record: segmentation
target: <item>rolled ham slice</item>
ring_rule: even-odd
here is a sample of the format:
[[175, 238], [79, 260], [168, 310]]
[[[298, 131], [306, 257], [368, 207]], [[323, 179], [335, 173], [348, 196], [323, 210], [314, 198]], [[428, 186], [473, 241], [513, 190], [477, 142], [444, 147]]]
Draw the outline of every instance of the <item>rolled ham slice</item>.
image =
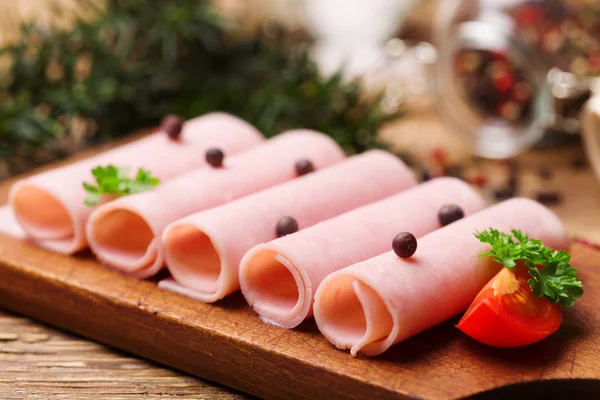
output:
[[295, 164], [298, 160], [309, 159], [316, 169], [321, 169], [340, 161], [345, 157], [343, 151], [330, 137], [317, 132], [305, 130], [295, 130], [280, 135], [237, 156], [226, 158], [222, 168], [200, 168], [179, 176], [159, 186], [152, 191], [124, 197], [101, 206], [90, 216], [86, 229], [88, 240], [92, 250], [101, 261], [109, 266], [142, 278], [154, 275], [164, 266], [164, 253], [161, 238], [163, 230], [171, 223], [192, 213], [211, 208], [296, 177]]
[[491, 280], [502, 267], [488, 258], [477, 258], [478, 254], [489, 250], [489, 245], [480, 242], [473, 236], [474, 232], [492, 227], [505, 232], [518, 228], [555, 249], [567, 249], [569, 242], [567, 232], [558, 217], [539, 203], [525, 199], [512, 199], [430, 233], [419, 240], [416, 252], [410, 259], [401, 259], [392, 250], [333, 273], [324, 279], [315, 294], [314, 317], [321, 332], [338, 348], [349, 349], [354, 357], [359, 352], [369, 356], [379, 355], [393, 345], [450, 318], [466, 309], [481, 289]]
[[375, 150], [348, 159], [336, 165], [207, 211], [192, 215], [174, 223], [167, 228], [163, 236], [167, 265], [174, 279], [160, 282], [161, 287], [181, 292], [205, 302], [214, 302], [239, 289], [238, 267], [242, 256], [253, 246], [276, 238], [275, 226], [282, 216], [290, 216], [297, 220], [300, 229], [393, 194], [411, 186], [415, 183], [412, 172], [396, 157], [389, 153]]
[[18, 223], [10, 206], [4, 205], [6, 206], [0, 206], [0, 233], [15, 237], [21, 239], [26, 237], [25, 232], [21, 228]]
[[145, 168], [164, 181], [205, 164], [204, 152], [211, 147], [219, 147], [228, 155], [237, 153], [261, 142], [264, 138], [254, 127], [235, 117], [221, 113], [214, 113], [193, 119], [185, 123], [179, 140], [172, 140], [163, 132], [158, 132], [142, 139], [101, 154], [95, 157], [33, 176], [16, 183], [12, 188], [9, 199], [17, 220], [28, 236], [40, 246], [62, 253], [71, 254], [87, 247], [84, 229], [86, 221], [94, 208], [83, 204], [86, 193], [82, 186], [82, 181], [95, 182], [90, 170], [99, 165], [105, 166], [111, 163], [120, 167], [129, 167], [131, 175], [139, 168]]
[[477, 212], [486, 205], [482, 197], [462, 181], [452, 178], [439, 178], [383, 200], [362, 207], [287, 236], [256, 246], [245, 255], [240, 265], [240, 283], [242, 292], [248, 302], [261, 317], [263, 321], [287, 328], [295, 327], [312, 314], [313, 295], [321, 281], [332, 272], [382, 253], [389, 249], [395, 234], [407, 231], [418, 237], [441, 227], [438, 218], [438, 211], [444, 204], [451, 203], [459, 205], [467, 215]]

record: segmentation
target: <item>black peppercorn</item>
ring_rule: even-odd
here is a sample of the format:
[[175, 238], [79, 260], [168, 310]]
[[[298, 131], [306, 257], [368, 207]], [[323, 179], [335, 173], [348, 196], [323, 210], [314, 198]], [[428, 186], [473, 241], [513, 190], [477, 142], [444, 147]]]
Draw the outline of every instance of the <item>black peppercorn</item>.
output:
[[438, 219], [441, 225], [444, 226], [463, 218], [464, 214], [463, 210], [458, 206], [454, 204], [448, 204], [441, 207], [438, 213]]
[[295, 170], [297, 174], [297, 175], [301, 176], [309, 173], [314, 171], [314, 166], [310, 160], [306, 159], [302, 159], [298, 161], [297, 161], [295, 165]]
[[548, 205], [555, 205], [560, 203], [562, 199], [559, 193], [557, 192], [549, 191], [545, 191], [547, 192], [541, 192], [537, 193], [536, 198], [537, 201], [543, 204]]
[[421, 172], [421, 182], [426, 182], [432, 179], [432, 177], [431, 173], [428, 169], [424, 168], [422, 168], [420, 172]]
[[208, 164], [214, 167], [221, 167], [223, 164], [224, 157], [224, 153], [220, 149], [216, 148], [211, 148], [207, 150], [205, 157]]
[[183, 122], [181, 118], [177, 115], [173, 114], [169, 114], [164, 117], [161, 123], [161, 129], [172, 139], [178, 139], [181, 134], [183, 126]]
[[402, 258], [408, 258], [412, 256], [416, 252], [417, 246], [417, 240], [414, 235], [408, 232], [402, 232], [394, 237], [392, 244], [392, 248], [396, 255]]
[[282, 216], [278, 221], [275, 228], [277, 238], [279, 238], [298, 231], [299, 227], [297, 221], [293, 217], [289, 216]]

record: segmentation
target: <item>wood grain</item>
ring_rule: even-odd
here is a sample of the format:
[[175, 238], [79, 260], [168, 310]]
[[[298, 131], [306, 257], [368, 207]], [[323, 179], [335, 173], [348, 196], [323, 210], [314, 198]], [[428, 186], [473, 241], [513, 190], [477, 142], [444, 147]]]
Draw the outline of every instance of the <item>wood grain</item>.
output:
[[[535, 390], [556, 392], [556, 380], [577, 381], [577, 389], [590, 395], [600, 390], [600, 334], [599, 327], [600, 253], [584, 246], [573, 245], [574, 265], [579, 268], [586, 287], [586, 294], [575, 308], [566, 311], [564, 322], [558, 333], [538, 344], [519, 350], [491, 349], [473, 342], [454, 328], [455, 319], [444, 323], [396, 346], [381, 357], [352, 359], [346, 352], [336, 350], [318, 333], [312, 320], [291, 331], [262, 324], [237, 294], [215, 305], [206, 305], [157, 288], [155, 282], [137, 280], [101, 267], [88, 253], [72, 257], [55, 254], [15, 239], [0, 236], [0, 306], [199, 376], [269, 399], [318, 399], [323, 398], [374, 399], [455, 399], [515, 384], [536, 383]], [[7, 183], [0, 187], [0, 197], [6, 193]]]
[[193, 399], [206, 398], [218, 400], [241, 400], [251, 398], [227, 388], [210, 383], [201, 380], [84, 339], [63, 332], [4, 311], [0, 311], [0, 398], [7, 400], [17, 399], [76, 400], [84, 399], [97, 400], [103, 399], [124, 400], [145, 398], [178, 399]]

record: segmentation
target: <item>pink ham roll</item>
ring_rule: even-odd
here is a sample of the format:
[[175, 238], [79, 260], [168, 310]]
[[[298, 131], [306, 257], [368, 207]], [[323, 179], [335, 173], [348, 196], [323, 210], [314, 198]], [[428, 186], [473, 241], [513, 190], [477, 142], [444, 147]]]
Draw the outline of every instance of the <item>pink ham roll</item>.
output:
[[0, 206], [0, 234], [4, 234], [18, 238], [25, 238], [25, 232], [21, 228], [17, 222], [10, 206]]
[[87, 220], [93, 209], [83, 204], [86, 193], [82, 186], [82, 181], [95, 182], [91, 172], [91, 168], [113, 164], [120, 167], [129, 167], [132, 174], [139, 168], [146, 168], [163, 181], [205, 164], [204, 152], [211, 147], [218, 147], [228, 154], [234, 154], [261, 142], [264, 138], [254, 127], [235, 117], [220, 113], [213, 113], [186, 122], [179, 140], [172, 140], [163, 132], [158, 132], [135, 142], [101, 154], [95, 157], [25, 179], [15, 184], [10, 192], [10, 202], [18, 222], [29, 237], [40, 246], [59, 252], [70, 254], [87, 247], [84, 229]]
[[152, 191], [124, 197], [99, 207], [89, 218], [86, 230], [90, 247], [101, 261], [110, 266], [139, 277], [146, 277], [156, 274], [164, 265], [164, 252], [160, 238], [167, 225], [190, 214], [219, 205], [296, 177], [295, 163], [302, 159], [309, 159], [315, 168], [320, 169], [340, 161], [345, 157], [342, 150], [329, 136], [312, 131], [298, 130], [285, 133], [240, 155], [224, 159], [224, 168], [199, 168], [163, 184]]
[[240, 281], [242, 292], [249, 303], [265, 322], [288, 328], [295, 327], [312, 314], [313, 295], [320, 282], [329, 274], [344, 267], [380, 254], [390, 248], [394, 235], [407, 230], [418, 237], [441, 227], [438, 220], [438, 210], [448, 202], [459, 205], [467, 215], [477, 212], [485, 206], [484, 200], [464, 182], [454, 178], [440, 178], [372, 204], [367, 205], [298, 232], [255, 247], [243, 257], [240, 267]]
[[314, 317], [321, 332], [336, 346], [343, 349], [349, 348], [354, 357], [359, 352], [371, 356], [380, 354], [392, 345], [446, 320], [466, 309], [478, 293], [502, 267], [487, 258], [477, 258], [478, 254], [489, 250], [489, 245], [481, 243], [473, 235], [475, 231], [481, 231], [491, 227], [507, 232], [513, 229], [519, 229], [544, 242], [547, 246], [557, 249], [567, 249], [569, 242], [567, 232], [559, 219], [548, 209], [536, 202], [525, 199], [514, 199], [502, 203], [429, 234], [420, 239], [415, 255], [409, 259], [401, 259], [392, 250], [333, 273], [324, 279], [315, 294]]
[[169, 280], [161, 282], [161, 286], [186, 294], [205, 302], [214, 302], [239, 289], [238, 269], [241, 258], [250, 248], [259, 243], [275, 239], [276, 235], [275, 226], [282, 216], [291, 216], [297, 220], [300, 229], [400, 191], [415, 184], [413, 174], [397, 157], [382, 151], [370, 151], [362, 155], [352, 157], [334, 166], [210, 210], [189, 216], [169, 226], [163, 236], [167, 265], [176, 282]]

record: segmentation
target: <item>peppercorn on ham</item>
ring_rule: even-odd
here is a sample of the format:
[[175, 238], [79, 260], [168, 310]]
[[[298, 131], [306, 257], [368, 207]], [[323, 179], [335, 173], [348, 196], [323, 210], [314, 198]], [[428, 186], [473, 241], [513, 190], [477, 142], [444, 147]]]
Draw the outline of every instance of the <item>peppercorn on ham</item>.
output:
[[237, 156], [225, 158], [222, 167], [200, 168], [186, 173], [160, 185], [154, 190], [124, 197], [101, 206], [90, 216], [86, 229], [89, 244], [98, 259], [107, 265], [138, 277], [148, 277], [158, 272], [164, 265], [164, 252], [161, 236], [168, 224], [193, 213], [220, 205], [260, 190], [297, 177], [295, 163], [299, 160], [310, 160], [315, 169], [321, 169], [341, 161], [345, 156], [340, 147], [328, 136], [317, 132], [305, 130], [295, 130], [280, 135]]
[[242, 292], [248, 302], [261, 317], [263, 321], [287, 328], [295, 327], [312, 314], [313, 295], [320, 282], [332, 272], [382, 253], [389, 249], [396, 234], [406, 231], [418, 237], [441, 227], [438, 217], [438, 210], [449, 201], [457, 205], [468, 215], [476, 212], [484, 207], [485, 203], [481, 196], [462, 181], [452, 178], [438, 178], [401, 193], [362, 207], [287, 236], [254, 247], [243, 258], [240, 267], [240, 282]]
[[129, 167], [132, 174], [138, 168], [148, 169], [155, 176], [164, 181], [205, 164], [204, 153], [208, 148], [219, 147], [229, 154], [234, 154], [247, 149], [261, 142], [264, 138], [254, 127], [235, 117], [221, 113], [212, 113], [186, 122], [178, 139], [171, 139], [163, 132], [159, 132], [129, 144], [76, 163], [39, 174], [16, 183], [13, 187], [9, 197], [16, 219], [29, 238], [40, 246], [62, 253], [70, 254], [88, 247], [85, 235], [85, 224], [94, 208], [83, 204], [86, 193], [81, 182], [95, 182], [90, 170], [99, 165], [104, 166], [111, 164], [121, 167]]
[[[373, 150], [358, 156], [354, 156], [332, 167], [306, 175], [299, 179], [282, 184], [210, 210], [191, 215], [170, 225], [165, 231], [163, 237], [167, 266], [174, 279], [163, 281], [158, 285], [164, 288], [178, 291], [206, 302], [214, 302], [239, 289], [238, 269], [240, 261], [245, 252], [257, 244], [275, 239], [277, 222], [284, 216], [293, 216], [301, 229], [368, 203], [379, 200], [414, 185], [415, 181], [412, 172], [396, 157], [383, 151]], [[278, 282], [278, 276], [270, 276], [269, 282]]]
[[488, 251], [489, 245], [477, 241], [473, 232], [482, 231], [491, 227], [503, 231], [518, 229], [543, 242], [549, 247], [556, 249], [567, 249], [569, 242], [567, 232], [560, 220], [548, 209], [535, 201], [524, 199], [513, 199], [499, 204], [429, 234], [419, 240], [416, 252], [410, 259], [401, 259], [392, 250], [335, 272], [326, 277], [315, 293], [314, 316], [320, 330], [337, 348], [348, 349], [355, 356], [360, 353], [370, 356], [381, 354], [391, 346], [443, 321], [465, 310], [478, 293], [502, 267], [488, 258], [478, 258], [478, 254]]

